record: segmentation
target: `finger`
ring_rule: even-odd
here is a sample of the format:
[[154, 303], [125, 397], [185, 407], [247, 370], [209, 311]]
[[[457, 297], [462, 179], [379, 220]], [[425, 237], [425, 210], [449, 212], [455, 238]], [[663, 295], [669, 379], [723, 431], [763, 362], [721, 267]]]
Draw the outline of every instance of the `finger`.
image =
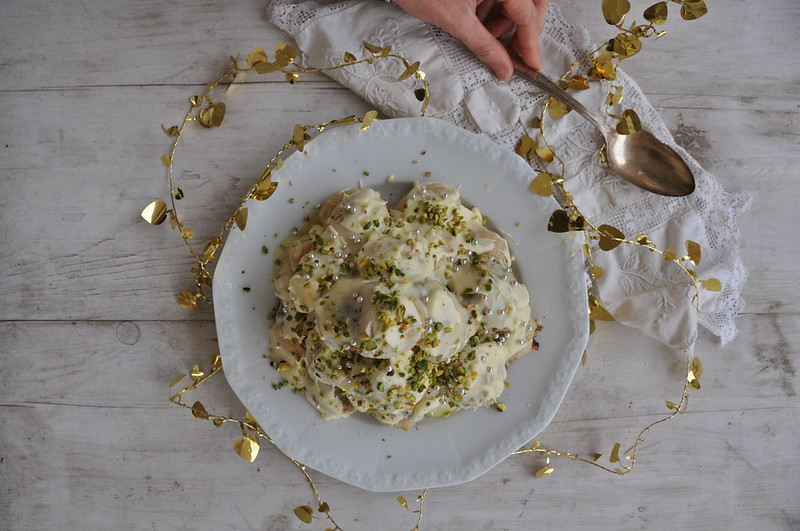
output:
[[476, 7], [476, 15], [478, 19], [484, 22], [488, 19], [491, 19], [494, 11], [496, 11], [497, 6], [497, 2], [494, 0], [482, 0]]
[[509, 33], [514, 29], [515, 25], [512, 21], [502, 16], [499, 16], [485, 23], [487, 30], [496, 38], [498, 38]]
[[535, 38], [531, 41], [521, 41], [519, 37], [520, 34], [519, 29], [512, 38], [510, 44], [512, 49], [516, 51], [527, 65], [536, 70], [541, 70], [543, 65], [541, 55], [538, 39]]
[[537, 15], [539, 10], [533, 0], [504, 0], [503, 5], [503, 15], [516, 24], [517, 30], [512, 40], [512, 46], [520, 55], [525, 63], [536, 69], [541, 69], [542, 65], [538, 39], [541, 15]]
[[502, 80], [510, 78], [513, 73], [513, 69], [510, 58], [504, 47], [480, 21], [473, 15], [465, 20], [455, 23], [451, 29], [442, 27], [447, 31], [460, 40], [482, 61], [494, 72], [495, 76]]
[[548, 4], [548, 0], [534, 0], [534, 3], [536, 11], [536, 27], [538, 34], [541, 34], [544, 28], [547, 12]]

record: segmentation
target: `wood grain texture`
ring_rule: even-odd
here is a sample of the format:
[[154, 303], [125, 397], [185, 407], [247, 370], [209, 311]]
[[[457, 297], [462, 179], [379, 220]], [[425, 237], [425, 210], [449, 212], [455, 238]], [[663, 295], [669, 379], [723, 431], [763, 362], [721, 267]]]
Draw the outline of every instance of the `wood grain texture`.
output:
[[[165, 171], [159, 160], [170, 145], [158, 127], [180, 122], [185, 100], [227, 66], [227, 57], [287, 40], [266, 22], [261, 2], [70, 0], [58, 1], [0, 2], [0, 142], [0, 340], [0, 529], [306, 529], [323, 530], [328, 523], [319, 519], [307, 527], [292, 515], [293, 507], [314, 501], [301, 473], [274, 448], [265, 447], [255, 464], [245, 463], [231, 449], [237, 431], [227, 425], [218, 429], [168, 402], [168, 381], [217, 353], [211, 311], [187, 313], [175, 305], [175, 293], [191, 286], [190, 257], [169, 227], [151, 227], [138, 218], [143, 205], [166, 194]], [[423, 530], [632, 529], [800, 529], [800, 402], [799, 253], [793, 231], [800, 221], [796, 205], [800, 198], [800, 38], [795, 0], [709, 2], [712, 12], [696, 22], [668, 21], [667, 35], [624, 64], [659, 109], [677, 140], [731, 191], [755, 190], [752, 209], [740, 219], [743, 259], [749, 271], [739, 337], [724, 348], [703, 332], [696, 350], [706, 366], [702, 390], [692, 393], [687, 412], [650, 432], [633, 473], [620, 478], [570, 460], [554, 459], [556, 473], [538, 481], [531, 476], [544, 462], [532, 456], [512, 457], [474, 482], [428, 493]], [[180, 207], [201, 240], [210, 237], [296, 123], [314, 123], [367, 110], [366, 103], [323, 76], [314, 75], [291, 87], [276, 79], [251, 78], [225, 95], [230, 110], [222, 131], [193, 131], [175, 174], [188, 195]], [[608, 453], [616, 440], [628, 445], [642, 427], [668, 413], [663, 401], [679, 399], [685, 359], [659, 344], [617, 324], [601, 323], [557, 417], [540, 437], [546, 446], [582, 454]], [[319, 489], [344, 530], [411, 529], [417, 518], [397, 504], [394, 493], [372, 495], [315, 473]], [[586, 25], [595, 41], [614, 36], [600, 16], [599, 1], [560, 1], [564, 17]], [[220, 376], [192, 396], [221, 414], [241, 416], [243, 408]], [[648, 6], [633, 1], [635, 12]]]

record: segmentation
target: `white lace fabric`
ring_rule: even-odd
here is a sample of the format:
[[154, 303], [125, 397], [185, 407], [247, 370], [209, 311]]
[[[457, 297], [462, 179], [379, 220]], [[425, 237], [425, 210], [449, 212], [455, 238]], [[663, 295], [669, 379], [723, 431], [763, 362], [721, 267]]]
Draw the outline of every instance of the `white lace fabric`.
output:
[[[696, 309], [694, 285], [677, 265], [636, 245], [622, 245], [607, 253], [594, 247], [594, 265], [603, 267], [604, 275], [595, 281], [600, 302], [617, 320], [675, 348], [686, 351], [694, 347], [698, 323], [720, 337], [723, 344], [733, 339], [737, 332], [734, 319], [744, 306], [740, 293], [747, 274], [740, 257], [737, 218], [750, 204], [750, 195], [726, 193], [714, 177], [675, 142], [664, 123], [634, 80], [621, 71], [613, 85], [623, 87], [624, 100], [614, 113], [630, 107], [636, 111], [644, 127], [683, 156], [696, 176], [696, 191], [687, 197], [669, 198], [646, 192], [610, 174], [598, 159], [602, 141], [590, 124], [574, 113], [546, 124], [547, 138], [566, 165], [566, 188], [573, 194], [576, 204], [594, 225], [609, 224], [621, 230], [629, 239], [646, 233], [661, 250], [672, 248], [682, 257], [687, 240], [697, 241], [702, 247], [702, 261], [694, 269], [700, 279], [715, 277], [723, 283], [722, 292], [700, 291], [700, 315]], [[428, 114], [471, 131], [486, 135], [503, 148], [513, 149], [533, 117], [539, 115], [547, 96], [529, 82], [517, 77], [501, 82], [457, 40], [437, 28], [413, 18], [392, 4], [370, 0], [267, 0], [267, 18], [294, 38], [306, 64], [316, 67], [340, 64], [345, 52], [359, 53], [363, 42], [392, 47], [392, 51], [412, 61], [419, 60], [431, 88]], [[420, 115], [420, 104], [411, 91], [414, 78], [397, 83], [397, 65], [378, 61], [329, 72], [332, 78], [362, 96], [383, 113], [392, 117]], [[541, 42], [545, 73], [556, 78], [597, 47], [591, 45], [586, 30], [564, 21], [557, 7], [551, 3]], [[610, 82], [604, 81], [574, 95], [590, 109], [603, 116]]]

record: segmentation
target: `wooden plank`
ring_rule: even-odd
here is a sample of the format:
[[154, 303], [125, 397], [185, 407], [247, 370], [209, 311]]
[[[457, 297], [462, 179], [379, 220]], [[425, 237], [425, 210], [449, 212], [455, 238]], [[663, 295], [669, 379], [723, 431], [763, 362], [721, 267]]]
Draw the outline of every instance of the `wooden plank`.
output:
[[[634, 77], [647, 95], [668, 94], [685, 96], [708, 95], [746, 99], [763, 96], [793, 103], [785, 111], [798, 111], [797, 98], [800, 93], [800, 44], [794, 24], [798, 7], [791, 1], [774, 3], [766, 10], [763, 4], [748, 2], [707, 2], [709, 14], [692, 22], [680, 19], [680, 5], [670, 3], [667, 23], [658, 29], [668, 32], [659, 39], [645, 39], [642, 54], [623, 61], [623, 69]], [[592, 42], [600, 43], [617, 35], [620, 31], [604, 22], [600, 3], [577, 0], [562, 0], [557, 2], [565, 19], [587, 27]], [[633, 22], [644, 23], [642, 12], [654, 2], [634, 1], [623, 25], [628, 28]]]
[[[90, 0], [68, 0], [56, 3], [33, 0], [23, 3], [5, 2], [0, 8], [4, 30], [0, 35], [0, 60], [4, 68], [0, 90], [109, 85], [170, 84], [204, 84], [209, 74], [223, 67], [228, 55], [246, 54], [255, 47], [271, 48], [276, 42], [285, 42], [288, 37], [267, 22], [262, 3], [234, 0], [223, 4], [211, 2], [173, 2], [167, 5], [156, 0], [143, 0], [133, 4]], [[671, 6], [666, 36], [657, 41], [647, 40], [645, 53], [626, 62], [625, 67], [643, 86], [646, 93], [711, 94], [735, 96], [797, 97], [800, 84], [800, 42], [795, 37], [796, 6], [790, 1], [774, 3], [766, 10], [761, 4], [749, 2], [711, 3], [709, 15], [695, 21], [680, 21], [677, 4]], [[598, 3], [573, 0], [558, 1], [565, 19], [586, 25], [594, 43], [613, 37], [618, 31], [604, 23]], [[642, 21], [641, 13], [650, 3], [634, 2], [627, 22]], [[779, 53], [783, 59], [779, 67], [765, 59]], [[687, 90], [686, 79], [691, 79], [691, 90]]]
[[[212, 323], [109, 322], [20, 322], [0, 324], [4, 353], [0, 376], [0, 464], [6, 487], [0, 491], [0, 513], [12, 529], [47, 528], [58, 522], [63, 528], [100, 528], [110, 520], [135, 529], [187, 527], [197, 529], [255, 527], [275, 530], [299, 527], [291, 508], [313, 501], [302, 475], [273, 448], [265, 447], [255, 464], [247, 464], [230, 449], [238, 430], [228, 426], [218, 429], [167, 402], [167, 381], [199, 361], [202, 365], [214, 351]], [[795, 457], [800, 433], [800, 412], [794, 390], [799, 383], [795, 370], [798, 316], [742, 316], [746, 336], [720, 351], [705, 337], [698, 348], [706, 366], [702, 390], [693, 393], [688, 412], [652, 430], [642, 448], [636, 471], [623, 478], [560, 457], [552, 460], [557, 472], [542, 481], [531, 476], [544, 462], [536, 456], [514, 456], [473, 483], [431, 491], [426, 508], [426, 529], [526, 529], [532, 526], [597, 529], [597, 521], [612, 529], [660, 526], [747, 529], [757, 524], [768, 529], [792, 528], [800, 517], [794, 500], [800, 484], [800, 467]], [[639, 428], [666, 412], [661, 398], [669, 398], [682, 372], [680, 359], [636, 336], [623, 335], [612, 326], [592, 342], [588, 364], [580, 370], [556, 420], [540, 437], [546, 447], [588, 455], [600, 451], [604, 464], [615, 441], [632, 442]], [[408, 529], [415, 520], [394, 501], [396, 494], [369, 494], [315, 473], [323, 497], [333, 508], [334, 517], [347, 529]], [[242, 408], [221, 377], [186, 398], [202, 400], [209, 410], [239, 417]], [[403, 494], [412, 503], [414, 492]]]
[[[179, 290], [192, 288], [191, 257], [169, 225], [150, 227], [138, 215], [151, 200], [168, 198], [166, 171], [159, 158], [170, 150], [171, 140], [160, 131], [160, 124], [178, 124], [195, 89], [182, 87], [116, 88], [0, 93], [0, 105], [8, 105], [7, 126], [0, 130], [0, 146], [8, 146], [0, 165], [0, 226], [15, 228], [0, 262], [6, 288], [0, 295], [0, 319], [185, 319], [186, 312], [176, 313], [175, 296]], [[366, 111], [362, 100], [343, 88], [319, 90], [319, 85], [300, 83], [291, 88], [288, 84], [236, 86], [226, 98], [229, 110], [223, 129], [213, 130], [191, 127], [176, 163], [176, 182], [187, 194], [180, 204], [184, 222], [193, 227], [201, 244], [215, 235], [275, 152], [288, 141], [295, 123], [314, 124]]]
[[202, 84], [219, 71], [225, 71], [228, 55], [245, 55], [257, 46], [271, 49], [274, 44], [287, 41], [287, 37], [267, 22], [263, 3], [238, 0], [223, 3], [209, 2], [172, 2], [168, 4], [154, 0], [131, 3], [97, 0], [70, 0], [55, 3], [44, 0], [33, 0], [25, 3], [4, 2], [0, 7], [3, 30], [0, 34], [0, 55], [4, 71], [0, 84], [0, 90], [10, 90], [93, 86], [157, 84]]
[[[158, 158], [169, 150], [170, 141], [158, 127], [179, 122], [191, 87], [107, 87], [90, 89], [0, 93], [0, 103], [7, 111], [7, 126], [0, 131], [0, 146], [7, 155], [0, 160], [0, 224], [16, 230], [0, 260], [8, 288], [0, 294], [0, 319], [184, 319], [174, 309], [175, 293], [191, 287], [190, 258], [178, 237], [165, 226], [152, 228], [137, 216], [146, 203], [158, 198], [166, 199], [166, 173]], [[798, 113], [761, 111], [761, 98], [746, 102], [725, 101], [724, 108], [706, 108], [713, 102], [701, 99], [692, 113], [671, 105], [663, 111], [679, 139], [732, 191], [758, 189], [752, 212], [775, 212], [781, 215], [745, 215], [743, 257], [751, 270], [746, 292], [748, 311], [798, 312], [798, 301], [784, 298], [786, 285], [794, 281], [800, 250], [763, 237], [800, 222], [795, 204], [800, 196], [800, 156], [794, 148]], [[300, 83], [293, 87], [283, 84], [262, 84], [237, 87], [227, 97], [229, 113], [221, 130], [193, 130], [178, 157], [177, 178], [188, 197], [180, 205], [201, 242], [215, 234], [268, 159], [288, 138], [295, 123], [314, 123], [366, 111], [364, 102], [344, 89]], [[770, 141], [757, 150], [730, 123], [748, 123], [756, 135], [769, 135]]]

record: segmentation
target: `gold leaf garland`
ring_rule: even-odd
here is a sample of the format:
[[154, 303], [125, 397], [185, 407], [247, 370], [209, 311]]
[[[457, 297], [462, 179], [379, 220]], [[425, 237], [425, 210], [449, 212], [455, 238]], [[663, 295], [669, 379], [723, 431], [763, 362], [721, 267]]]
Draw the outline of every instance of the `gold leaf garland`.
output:
[[[296, 125], [291, 138], [266, 165], [260, 176], [218, 234], [199, 252], [191, 243], [195, 232], [181, 221], [175, 202], [184, 199], [184, 192], [173, 184], [174, 159], [187, 124], [194, 121], [204, 128], [220, 127], [227, 111], [224, 102], [214, 102], [210, 95], [219, 85], [232, 83], [240, 72], [272, 73], [282, 72], [287, 82], [294, 84], [303, 74], [328, 71], [378, 60], [393, 60], [402, 63], [403, 69], [396, 79], [399, 83], [414, 76], [414, 95], [421, 103], [420, 116], [425, 116], [430, 96], [429, 87], [418, 61], [412, 62], [391, 52], [391, 46], [383, 47], [364, 42], [367, 57], [359, 59], [351, 52], [345, 52], [342, 63], [326, 68], [304, 68], [295, 62], [299, 52], [293, 47], [282, 43], [275, 46], [274, 61], [259, 47], [246, 57], [247, 68], [240, 67], [236, 58], [230, 57], [231, 67], [207, 87], [207, 92], [189, 99], [190, 107], [179, 126], [160, 126], [165, 135], [173, 139], [171, 151], [160, 158], [168, 172], [170, 209], [161, 199], [151, 202], [141, 213], [148, 223], [159, 225], [169, 217], [171, 227], [177, 230], [197, 262], [192, 271], [195, 276], [195, 289], [178, 293], [178, 306], [191, 310], [197, 309], [199, 300], [211, 302], [204, 290], [211, 285], [212, 274], [209, 270], [222, 246], [225, 233], [235, 227], [244, 230], [247, 222], [246, 200], [264, 201], [274, 193], [278, 184], [271, 179], [272, 172], [282, 167], [284, 153], [292, 149], [302, 151], [312, 132], [319, 133], [328, 127], [360, 122], [362, 131], [379, 118], [376, 110], [359, 117], [352, 116], [315, 125]], [[530, 186], [531, 192], [544, 196], [553, 196], [563, 208], [553, 212], [547, 227], [553, 232], [583, 231], [588, 242], [583, 246], [592, 279], [602, 278], [603, 268], [594, 265], [589, 241], [596, 240], [601, 251], [611, 251], [621, 244], [636, 245], [675, 263], [691, 280], [695, 289], [694, 302], [699, 313], [699, 288], [718, 292], [723, 288], [718, 278], [699, 279], [690, 265], [698, 266], [702, 255], [700, 245], [690, 240], [686, 242], [686, 254], [679, 257], [673, 249], [659, 250], [648, 236], [641, 233], [632, 240], [610, 225], [592, 226], [580, 212], [571, 195], [564, 187], [566, 166], [546, 137], [546, 118], [557, 119], [571, 110], [552, 97], [544, 105], [540, 115], [531, 121], [532, 131], [520, 139], [515, 151], [534, 167], [556, 163], [561, 171], [538, 171]], [[561, 79], [560, 84], [565, 89], [584, 90], [598, 80], [615, 80], [618, 62], [640, 52], [643, 38], [663, 36], [654, 26], [666, 22], [669, 2], [659, 2], [646, 9], [643, 16], [649, 24], [621, 27], [630, 6], [628, 0], [602, 0], [604, 18], [622, 32], [587, 56], [573, 63]], [[620, 475], [630, 473], [635, 465], [638, 450], [652, 427], [671, 419], [686, 408], [690, 390], [700, 389], [699, 379], [703, 371], [699, 358], [689, 356], [682, 394], [678, 402], [665, 401], [669, 414], [643, 428], [632, 445], [620, 455], [621, 443], [615, 443], [609, 454], [609, 465], [599, 464], [602, 454], [594, 454], [591, 459], [558, 450], [542, 448], [538, 440], [512, 455], [543, 454], [546, 462], [532, 474], [538, 479], [552, 474], [555, 469], [549, 460], [554, 456], [569, 458]], [[217, 427], [231, 422], [239, 425], [242, 435], [233, 442], [233, 450], [246, 461], [255, 461], [260, 449], [260, 439], [275, 444], [247, 411], [243, 420], [211, 414], [199, 400], [190, 405], [183, 401], [183, 395], [198, 388], [222, 369], [221, 357], [216, 355], [207, 374], [196, 364], [190, 373], [177, 376], [169, 384], [170, 391], [188, 376], [193, 382], [170, 396], [170, 401], [191, 411], [194, 417], [210, 421]], [[304, 464], [288, 458], [304, 475], [317, 503], [317, 512], [324, 515], [334, 531], [343, 530], [332, 517], [329, 504], [323, 500]], [[681, 18], [693, 21], [708, 10], [703, 0], [669, 0], [681, 6]], [[634, 110], [626, 109], [621, 116], [606, 113], [619, 121], [617, 128], [622, 134], [634, 134], [642, 127]], [[589, 289], [590, 332], [595, 330], [595, 320], [614, 320]], [[416, 499], [418, 507], [413, 511], [403, 496], [397, 498], [399, 505], [418, 516], [414, 531], [420, 530], [427, 488]], [[315, 512], [309, 504], [294, 508], [295, 515], [302, 523], [313, 523]], [[622, 87], [611, 84], [606, 101], [608, 107], [619, 105], [623, 99]], [[589, 64], [587, 76], [571, 74], [581, 64]]]

